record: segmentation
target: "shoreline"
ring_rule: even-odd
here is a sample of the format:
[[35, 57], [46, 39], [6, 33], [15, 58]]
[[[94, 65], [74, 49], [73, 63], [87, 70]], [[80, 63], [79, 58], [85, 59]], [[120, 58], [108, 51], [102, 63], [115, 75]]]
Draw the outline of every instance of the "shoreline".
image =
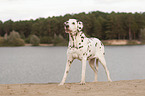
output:
[[[117, 40], [113, 39], [115, 40], [101, 40], [105, 46], [109, 46], [107, 45], [112, 46], [121, 46], [134, 45], [142, 45], [144, 44], [140, 41], [136, 40], [130, 40], [132, 41], [128, 40]], [[54, 44], [39, 44], [39, 46], [50, 46], [48, 47], [54, 46]], [[33, 46], [30, 44], [25, 44], [25, 46]], [[61, 46], [61, 45], [55, 45], [57, 46]], [[62, 47], [63, 46], [65, 45], [62, 45]], [[66, 44], [66, 46], [67, 46], [67, 45]]]
[[117, 40], [113, 39], [115, 40], [103, 40], [101, 41], [105, 44], [104, 45], [116, 46], [120, 46], [133, 45], [140, 45], [144, 44], [140, 41], [136, 40]]
[[0, 96], [43, 96], [41, 95], [46, 96], [82, 96], [144, 96], [145, 94], [145, 88], [144, 83], [145, 85], [145, 79], [141, 80], [124, 80], [109, 82], [87, 82], [86, 85], [79, 85], [79, 83], [66, 83], [66, 84], [62, 86], [58, 86], [58, 83], [53, 83], [43, 84], [38, 83], [32, 84], [34, 83], [28, 84], [0, 84]]
[[[130, 40], [132, 41], [128, 40], [117, 40], [113, 39], [115, 40], [101, 40], [104, 45], [107, 46], [122, 46], [135, 45], [145, 45], [145, 42], [143, 42], [136, 40]], [[66, 45], [62, 44], [64, 45], [58, 44], [53, 45], [55, 44], [39, 44], [38, 46], [46, 47], [50, 47], [57, 46], [55, 47], [60, 46], [68, 46]], [[32, 44], [27, 43], [23, 46], [32, 46]], [[20, 47], [18, 46], [0, 46], [1, 47]]]

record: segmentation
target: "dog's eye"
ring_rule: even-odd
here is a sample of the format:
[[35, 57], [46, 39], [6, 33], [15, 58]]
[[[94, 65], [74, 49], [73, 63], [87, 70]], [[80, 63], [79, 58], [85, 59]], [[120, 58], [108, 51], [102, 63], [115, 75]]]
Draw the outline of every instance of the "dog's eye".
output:
[[71, 23], [74, 24], [75, 24], [75, 22]]

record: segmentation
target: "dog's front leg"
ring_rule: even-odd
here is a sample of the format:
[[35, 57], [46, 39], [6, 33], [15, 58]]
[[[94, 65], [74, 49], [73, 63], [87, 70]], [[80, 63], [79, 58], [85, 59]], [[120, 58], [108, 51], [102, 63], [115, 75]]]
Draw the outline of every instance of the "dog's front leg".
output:
[[84, 58], [82, 60], [82, 78], [80, 83], [81, 85], [85, 85], [85, 78], [86, 66], [86, 60], [88, 59]]
[[68, 74], [71, 64], [73, 61], [74, 60], [67, 60], [66, 66], [63, 78], [60, 84], [58, 85], [64, 85], [64, 84], [66, 80], [66, 78]]

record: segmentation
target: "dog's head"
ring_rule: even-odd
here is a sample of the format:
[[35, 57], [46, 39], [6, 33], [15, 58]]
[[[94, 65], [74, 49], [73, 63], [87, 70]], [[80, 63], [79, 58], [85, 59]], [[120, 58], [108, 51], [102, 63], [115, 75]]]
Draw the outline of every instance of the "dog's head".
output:
[[64, 24], [65, 32], [68, 33], [77, 34], [75, 33], [80, 32], [83, 28], [83, 23], [82, 22], [75, 19], [69, 19], [68, 21], [64, 22]]

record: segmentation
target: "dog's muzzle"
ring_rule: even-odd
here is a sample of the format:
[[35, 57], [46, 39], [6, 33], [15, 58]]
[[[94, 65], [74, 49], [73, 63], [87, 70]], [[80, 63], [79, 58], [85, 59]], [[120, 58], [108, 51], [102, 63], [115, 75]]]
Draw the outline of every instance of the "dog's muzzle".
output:
[[67, 33], [71, 33], [71, 30], [69, 29], [69, 25], [65, 25], [64, 28], [65, 26], [65, 32]]
[[69, 25], [65, 25], [65, 26], [68, 30], [69, 26]]

